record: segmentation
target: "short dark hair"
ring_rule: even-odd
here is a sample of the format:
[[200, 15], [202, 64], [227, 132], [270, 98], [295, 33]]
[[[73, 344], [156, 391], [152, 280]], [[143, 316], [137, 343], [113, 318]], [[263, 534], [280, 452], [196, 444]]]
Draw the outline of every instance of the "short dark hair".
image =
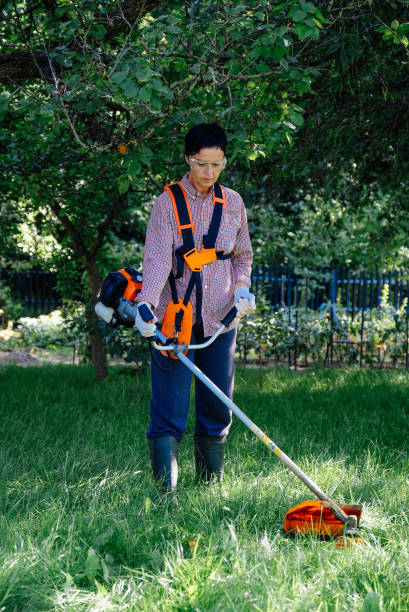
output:
[[203, 148], [218, 147], [225, 153], [227, 148], [227, 137], [223, 128], [216, 123], [206, 124], [205, 122], [192, 127], [186, 135], [185, 138], [185, 154], [188, 156], [193, 155]]

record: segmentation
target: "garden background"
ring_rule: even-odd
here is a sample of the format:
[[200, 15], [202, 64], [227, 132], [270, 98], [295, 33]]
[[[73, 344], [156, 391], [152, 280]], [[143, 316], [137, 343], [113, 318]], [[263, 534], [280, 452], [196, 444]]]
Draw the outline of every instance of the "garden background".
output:
[[[10, 609], [313, 610], [408, 610], [408, 577], [402, 570], [408, 562], [407, 483], [408, 451], [408, 163], [409, 7], [401, 0], [326, 1], [112, 0], [0, 1], [0, 269], [0, 361], [7, 363], [12, 353], [25, 363], [47, 356], [76, 365], [23, 368], [2, 364], [0, 517], [4, 536], [0, 550], [0, 608]], [[109, 330], [95, 319], [93, 308], [102, 278], [111, 270], [141, 262], [146, 225], [153, 200], [166, 184], [184, 175], [183, 136], [194, 123], [217, 120], [228, 131], [228, 165], [221, 180], [244, 196], [255, 255], [253, 285], [258, 297], [258, 313], [241, 324], [237, 356], [249, 364], [238, 367], [236, 402], [254, 413], [273, 438], [339, 500], [363, 502], [367, 549], [338, 552], [327, 543], [287, 541], [280, 532], [283, 509], [306, 495], [236, 423], [232, 433], [226, 484], [205, 490], [195, 487], [190, 473], [188, 443], [181, 462], [184, 505], [178, 510], [159, 502], [147, 468], [143, 436], [149, 405], [146, 346], [130, 330]], [[10, 279], [17, 273], [34, 274], [34, 269], [55, 275], [59, 307], [47, 315], [32, 317]], [[309, 368], [313, 364], [341, 366], [336, 370]]]

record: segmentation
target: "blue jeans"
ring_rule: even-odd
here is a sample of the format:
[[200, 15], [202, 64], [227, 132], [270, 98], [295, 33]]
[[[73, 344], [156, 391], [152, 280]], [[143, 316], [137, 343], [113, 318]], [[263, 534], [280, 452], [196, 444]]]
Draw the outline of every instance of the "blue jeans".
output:
[[[185, 431], [188, 413], [192, 373], [178, 360], [172, 359], [170, 371], [162, 371], [151, 358], [151, 378], [152, 392], [150, 408], [151, 421], [147, 434], [147, 438], [152, 438], [164, 436], [172, 436], [180, 441]], [[210, 346], [204, 349], [189, 351], [188, 358], [195, 363], [198, 368], [231, 399], [233, 394], [234, 374], [234, 357], [236, 341], [236, 328], [220, 335]], [[196, 419], [195, 432], [203, 435], [221, 437], [227, 434], [231, 425], [232, 415], [230, 410], [199, 380], [195, 378], [195, 397]], [[204, 341], [202, 326], [194, 326], [191, 343], [200, 343]], [[155, 358], [164, 369], [169, 368], [169, 359], [153, 348], [155, 352]]]

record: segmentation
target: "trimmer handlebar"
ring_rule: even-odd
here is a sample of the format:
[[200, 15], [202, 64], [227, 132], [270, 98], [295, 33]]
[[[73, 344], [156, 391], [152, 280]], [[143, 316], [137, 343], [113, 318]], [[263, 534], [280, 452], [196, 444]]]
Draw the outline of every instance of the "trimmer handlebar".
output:
[[[148, 339], [152, 340], [152, 345], [156, 350], [173, 352], [176, 354], [191, 349], [200, 349], [211, 345], [224, 329], [229, 326], [237, 315], [238, 311], [234, 306], [222, 320], [219, 328], [206, 342], [199, 344], [167, 344], [170, 340], [157, 328], [155, 335]], [[134, 321], [138, 311], [137, 312], [138, 305], [129, 301], [124, 298], [121, 298], [118, 308], [118, 313], [123, 320], [128, 321]], [[150, 319], [150, 313], [147, 307], [143, 305], [139, 310], [141, 317], [145, 320]], [[156, 339], [163, 344], [157, 344]]]

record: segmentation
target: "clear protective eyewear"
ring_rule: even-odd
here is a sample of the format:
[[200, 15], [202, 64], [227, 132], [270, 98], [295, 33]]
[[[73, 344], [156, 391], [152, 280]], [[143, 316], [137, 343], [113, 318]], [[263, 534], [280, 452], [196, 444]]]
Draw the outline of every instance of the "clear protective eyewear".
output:
[[188, 157], [190, 165], [191, 164], [196, 164], [199, 168], [204, 169], [208, 167], [211, 169], [217, 170], [221, 170], [225, 168], [227, 163], [227, 159], [226, 158], [220, 159], [222, 160], [210, 161], [200, 160], [195, 158], [195, 157], [190, 156]]

